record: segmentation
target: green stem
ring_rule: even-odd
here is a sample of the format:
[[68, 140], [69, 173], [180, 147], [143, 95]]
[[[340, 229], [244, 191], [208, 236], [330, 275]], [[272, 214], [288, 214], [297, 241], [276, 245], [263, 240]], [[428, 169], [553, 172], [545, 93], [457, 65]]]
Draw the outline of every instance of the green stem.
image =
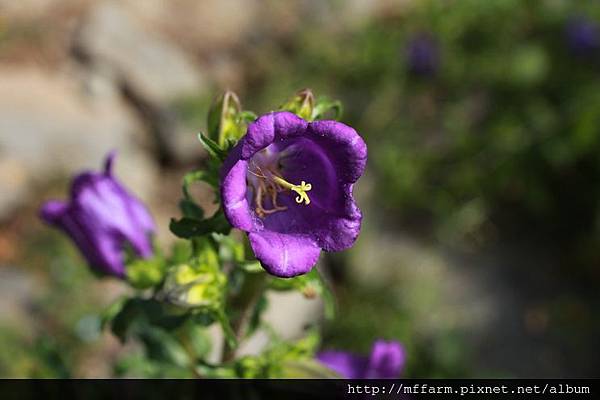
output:
[[[236, 316], [231, 322], [231, 326], [238, 343], [244, 338], [254, 309], [256, 305], [263, 293], [266, 287], [266, 275], [263, 271], [259, 273], [251, 273], [245, 274], [245, 278], [239, 293], [230, 299], [229, 307], [233, 310], [239, 310]], [[226, 339], [224, 342], [224, 349], [222, 359], [223, 363], [232, 361], [235, 356], [235, 348], [230, 345]]]
[[189, 359], [190, 363], [189, 367], [192, 374], [195, 378], [203, 378], [201, 374], [197, 371], [196, 364], [198, 362], [197, 357], [194, 350], [189, 337], [189, 334], [181, 332], [175, 335], [177, 336], [179, 340]]

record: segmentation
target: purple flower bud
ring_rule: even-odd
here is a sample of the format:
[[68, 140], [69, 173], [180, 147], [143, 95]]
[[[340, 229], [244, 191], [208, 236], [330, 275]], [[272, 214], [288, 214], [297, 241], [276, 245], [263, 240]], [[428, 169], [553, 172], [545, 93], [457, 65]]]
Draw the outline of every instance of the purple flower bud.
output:
[[153, 255], [152, 244], [149, 236], [155, 229], [153, 219], [141, 201], [129, 193], [112, 175], [112, 166], [115, 153], [110, 153], [106, 158], [104, 171], [99, 173], [90, 171], [83, 172], [73, 179], [71, 190], [71, 198], [69, 202], [54, 200], [48, 201], [40, 208], [40, 217], [49, 224], [61, 229], [71, 237], [91, 266], [105, 273], [122, 278], [125, 276], [125, 270], [123, 248], [127, 242], [139, 257], [148, 258]]
[[408, 43], [406, 50], [407, 62], [407, 67], [410, 72], [417, 75], [426, 76], [430, 76], [435, 75], [438, 70], [440, 62], [439, 51], [438, 45], [432, 36], [428, 34], [421, 33], [411, 38]]
[[599, 49], [600, 49], [600, 29], [597, 23], [584, 17], [575, 17], [570, 19], [565, 28], [565, 34], [568, 46], [573, 53], [584, 56]]
[[317, 359], [326, 366], [339, 374], [342, 378], [351, 379], [379, 379], [398, 378], [405, 363], [406, 356], [403, 348], [398, 341], [389, 341], [377, 340], [373, 345], [371, 352], [369, 356], [359, 355], [341, 351], [325, 351], [318, 354]]
[[291, 277], [309, 272], [317, 262], [321, 249], [328, 251], [340, 251], [353, 245], [360, 231], [362, 215], [352, 196], [353, 185], [363, 173], [367, 157], [367, 148], [365, 142], [350, 126], [334, 121], [315, 121], [310, 123], [290, 112], [274, 112], [262, 116], [249, 126], [246, 134], [231, 151], [223, 166], [221, 185], [222, 202], [225, 214], [232, 226], [247, 232], [251, 246], [258, 260], [269, 273], [281, 277]]

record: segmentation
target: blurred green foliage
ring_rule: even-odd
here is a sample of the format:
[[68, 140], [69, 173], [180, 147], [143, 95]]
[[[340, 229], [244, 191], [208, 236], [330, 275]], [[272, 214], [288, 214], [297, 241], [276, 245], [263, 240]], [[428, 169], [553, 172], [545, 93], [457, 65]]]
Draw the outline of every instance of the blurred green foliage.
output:
[[94, 277], [83, 263], [68, 240], [53, 233], [32, 228], [36, 232], [27, 236], [34, 238], [24, 249], [26, 265], [43, 267], [47, 269], [44, 282], [34, 282], [35, 292], [28, 301], [27, 308], [30, 327], [20, 318], [11, 326], [0, 326], [0, 346], [3, 350], [0, 356], [0, 377], [70, 378], [78, 375], [75, 370], [93, 350], [101, 334], [98, 298], [98, 293], [90, 290]]

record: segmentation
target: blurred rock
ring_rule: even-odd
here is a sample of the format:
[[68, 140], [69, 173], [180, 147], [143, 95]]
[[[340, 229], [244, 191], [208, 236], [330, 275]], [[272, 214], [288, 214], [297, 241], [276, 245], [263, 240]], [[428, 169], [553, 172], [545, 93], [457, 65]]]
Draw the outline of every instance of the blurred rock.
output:
[[56, 7], [62, 0], [22, 0], [18, 1], [8, 0], [0, 0], [0, 10], [4, 16], [12, 18], [21, 18], [28, 19], [38, 17], [44, 14], [52, 7]]
[[268, 7], [259, 7], [266, 3], [255, 0], [174, 0], [170, 1], [156, 0], [122, 0], [122, 4], [135, 15], [139, 16], [146, 26], [164, 33], [180, 44], [192, 51], [219, 51], [239, 45], [248, 40], [248, 37], [261, 28], [265, 21], [258, 24], [259, 18], [266, 18]]
[[478, 276], [475, 271], [456, 265], [443, 253], [438, 248], [426, 246], [407, 236], [399, 234], [383, 234], [372, 231], [367, 227], [361, 234], [355, 248], [351, 250], [350, 276], [355, 280], [364, 284], [379, 287], [393, 284], [394, 301], [406, 308], [413, 317], [413, 330], [429, 337], [437, 332], [459, 329], [473, 331], [485, 328], [494, 317], [493, 310], [499, 300], [478, 285]]
[[72, 77], [35, 69], [0, 68], [0, 218], [5, 216], [23, 201], [33, 187], [55, 176], [72, 174], [84, 168], [99, 168], [106, 153], [112, 149], [117, 149], [121, 154], [116, 164], [117, 174], [134, 192], [144, 198], [150, 197], [155, 170], [150, 160], [141, 152], [139, 144], [140, 137], [139, 133], [140, 127], [133, 116], [128, 112], [117, 94], [106, 90], [101, 97], [85, 92], [74, 84]]
[[155, 29], [146, 29], [136, 12], [132, 12], [120, 2], [104, 1], [97, 4], [83, 21], [74, 38], [74, 53], [92, 74], [99, 74], [114, 82], [149, 130], [154, 140], [155, 152], [162, 163], [189, 162], [203, 153], [197, 142], [194, 132], [188, 132], [182, 125], [172, 107], [177, 100], [191, 96], [198, 96], [204, 92], [204, 82], [196, 68], [181, 49], [158, 34]]
[[145, 29], [139, 19], [118, 2], [104, 1], [97, 4], [84, 21], [75, 38], [75, 49], [91, 63], [93, 67], [114, 78], [126, 86], [138, 96], [153, 102], [166, 104], [182, 96], [198, 94], [203, 88], [202, 79], [183, 51], [153, 32]]
[[[267, 296], [269, 305], [264, 315], [264, 320], [283, 340], [297, 340], [303, 337], [306, 333], [306, 327], [313, 326], [322, 319], [323, 311], [323, 304], [320, 298], [310, 299], [306, 298], [298, 292], [268, 292]], [[246, 341], [241, 344], [236, 354], [241, 355], [249, 355], [258, 354], [269, 345], [271, 337], [267, 331], [263, 329], [259, 329], [255, 334]], [[293, 317], [290, 317], [290, 310], [293, 310]]]
[[[5, 265], [0, 265], [0, 326], [11, 326], [16, 327], [24, 334], [29, 334], [28, 319], [28, 309], [32, 300], [36, 295], [36, 288], [38, 288], [40, 283], [31, 275], [26, 273], [23, 269]], [[22, 330], [27, 329], [27, 332]]]

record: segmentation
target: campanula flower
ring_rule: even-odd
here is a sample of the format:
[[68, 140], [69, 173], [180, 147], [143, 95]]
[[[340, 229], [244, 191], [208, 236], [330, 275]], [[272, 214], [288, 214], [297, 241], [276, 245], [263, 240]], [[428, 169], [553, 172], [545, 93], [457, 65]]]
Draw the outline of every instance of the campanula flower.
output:
[[411, 37], [406, 48], [407, 66], [408, 70], [415, 75], [428, 76], [434, 75], [438, 70], [440, 61], [438, 45], [431, 35], [422, 33]]
[[364, 172], [367, 156], [366, 144], [353, 128], [337, 121], [325, 120], [308, 122], [292, 113], [283, 111], [270, 113], [262, 116], [249, 125], [246, 134], [230, 152], [222, 168], [221, 190], [223, 209], [228, 220], [232, 226], [247, 232], [251, 246], [258, 260], [269, 273], [281, 277], [291, 277], [309, 272], [317, 262], [321, 249], [327, 251], [340, 251], [353, 245], [360, 231], [362, 215], [352, 196], [353, 185]]
[[51, 200], [45, 203], [40, 210], [40, 217], [48, 223], [64, 231], [75, 243], [92, 268], [108, 274], [123, 278], [125, 274], [124, 247], [127, 243], [139, 257], [146, 258], [152, 257], [153, 251], [150, 235], [155, 229], [153, 219], [144, 205], [121, 185], [112, 174], [114, 152], [106, 157], [104, 171], [100, 172], [87, 171], [76, 176], [72, 183], [70, 201]]
[[585, 56], [600, 49], [600, 28], [598, 24], [593, 21], [583, 17], [573, 17], [568, 22], [565, 31], [567, 43], [572, 52], [579, 55]]
[[388, 341], [378, 340], [373, 345], [370, 355], [357, 355], [352, 353], [340, 351], [325, 351], [317, 354], [317, 359], [323, 364], [332, 370], [338, 373], [342, 378], [351, 379], [377, 379], [398, 378], [405, 363], [406, 356], [403, 348], [398, 341]]

